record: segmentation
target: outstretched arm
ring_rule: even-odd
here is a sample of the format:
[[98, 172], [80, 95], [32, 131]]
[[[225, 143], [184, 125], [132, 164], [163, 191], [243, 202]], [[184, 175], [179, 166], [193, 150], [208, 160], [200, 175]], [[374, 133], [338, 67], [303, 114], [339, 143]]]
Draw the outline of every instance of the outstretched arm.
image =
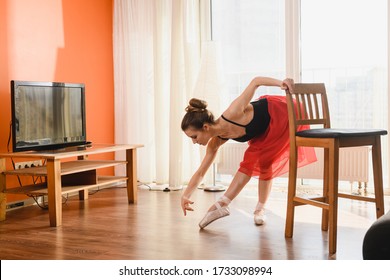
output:
[[281, 89], [291, 89], [291, 85], [293, 84], [293, 79], [286, 79], [283, 81], [277, 79], [266, 77], [255, 77], [241, 94], [241, 95], [236, 98], [231, 104], [226, 111], [229, 112], [229, 115], [232, 116], [243, 113], [252, 99], [256, 91], [259, 86], [274, 86], [281, 87]]
[[181, 200], [181, 205], [184, 215], [186, 215], [186, 211], [194, 211], [190, 205], [194, 203], [189, 199], [191, 195], [196, 188], [201, 182], [205, 174], [213, 162], [216, 156], [219, 147], [227, 141], [223, 140], [217, 137], [213, 137], [208, 143], [205, 156], [202, 161], [201, 164], [197, 170], [193, 175], [190, 180], [188, 185], [183, 194]]

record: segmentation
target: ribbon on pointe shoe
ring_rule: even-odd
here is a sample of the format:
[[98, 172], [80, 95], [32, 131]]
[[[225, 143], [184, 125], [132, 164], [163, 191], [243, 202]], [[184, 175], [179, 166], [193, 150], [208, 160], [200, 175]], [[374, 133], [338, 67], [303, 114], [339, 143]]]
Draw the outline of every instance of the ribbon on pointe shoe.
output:
[[213, 205], [215, 205], [217, 209], [207, 212], [203, 219], [200, 221], [199, 226], [202, 230], [204, 228], [212, 222], [223, 217], [230, 215], [230, 211], [227, 205], [222, 207], [219, 203], [219, 201], [218, 201]]

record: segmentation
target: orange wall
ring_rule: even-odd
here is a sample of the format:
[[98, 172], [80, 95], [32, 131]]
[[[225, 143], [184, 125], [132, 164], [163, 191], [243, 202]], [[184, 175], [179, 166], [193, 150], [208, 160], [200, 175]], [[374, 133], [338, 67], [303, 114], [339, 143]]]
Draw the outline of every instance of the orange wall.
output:
[[[7, 152], [7, 144], [11, 117], [10, 98], [10, 80], [50, 81], [76, 83], [85, 83], [86, 89], [86, 102], [87, 136], [88, 140], [97, 143], [114, 143], [114, 99], [112, 25], [112, 10], [113, 0], [0, 0], [0, 102], [1, 106], [0, 115], [0, 152]], [[8, 201], [16, 199], [11, 197]]]

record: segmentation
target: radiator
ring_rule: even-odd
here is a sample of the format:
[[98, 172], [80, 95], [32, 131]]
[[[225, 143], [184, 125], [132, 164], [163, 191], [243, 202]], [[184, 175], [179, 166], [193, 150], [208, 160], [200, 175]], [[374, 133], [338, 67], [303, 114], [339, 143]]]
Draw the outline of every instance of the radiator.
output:
[[[362, 147], [342, 148], [339, 154], [339, 180], [344, 181], [364, 183], [367, 185], [369, 178], [369, 153], [371, 148], [367, 146]], [[242, 160], [244, 152], [248, 146], [246, 143], [225, 143], [221, 148], [217, 168], [219, 174], [223, 174], [234, 175], [239, 168], [239, 164]], [[319, 148], [314, 148], [317, 156], [317, 162], [305, 166], [298, 169], [298, 178], [305, 179], [323, 179], [323, 149]], [[289, 174], [281, 176], [286, 178]]]

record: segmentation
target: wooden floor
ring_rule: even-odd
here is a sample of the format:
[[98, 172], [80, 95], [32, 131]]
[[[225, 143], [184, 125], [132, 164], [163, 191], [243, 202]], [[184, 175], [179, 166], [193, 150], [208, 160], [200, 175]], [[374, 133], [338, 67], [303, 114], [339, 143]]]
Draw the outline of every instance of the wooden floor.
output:
[[[90, 196], [88, 201], [78, 201], [76, 196], [69, 198], [63, 206], [63, 225], [57, 228], [49, 227], [48, 212], [35, 205], [7, 212], [7, 221], [0, 222], [0, 259], [5, 260], [138, 260], [254, 260], [258, 259], [277, 260], [324, 260], [328, 259], [347, 260], [362, 260], [362, 243], [365, 232], [375, 219], [375, 209], [372, 203], [339, 199], [338, 253], [329, 257], [327, 232], [321, 232], [320, 223], [321, 213], [319, 209], [309, 206], [297, 207], [294, 237], [290, 239], [284, 239], [286, 195], [285, 188], [274, 188], [268, 206], [268, 220], [266, 225], [254, 226], [252, 213], [257, 201], [257, 193], [256, 186], [247, 186], [235, 201], [231, 203], [231, 215], [213, 223], [203, 230], [199, 230], [198, 223], [209, 207], [222, 193], [218, 192], [208, 192], [198, 189], [193, 195], [195, 211], [184, 217], [180, 207], [181, 190], [168, 192], [152, 191], [145, 187], [139, 187], [138, 204], [128, 205], [125, 188], [119, 187], [104, 189]], [[385, 212], [390, 209], [389, 198], [385, 199]]]

